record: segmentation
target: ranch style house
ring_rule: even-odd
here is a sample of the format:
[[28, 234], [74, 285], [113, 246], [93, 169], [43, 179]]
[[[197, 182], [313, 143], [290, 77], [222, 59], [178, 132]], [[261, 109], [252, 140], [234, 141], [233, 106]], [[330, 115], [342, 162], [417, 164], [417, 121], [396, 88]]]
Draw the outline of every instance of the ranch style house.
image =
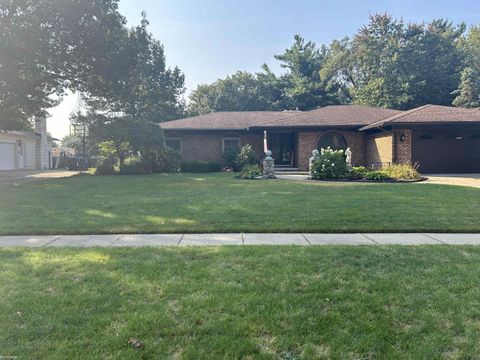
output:
[[418, 163], [421, 173], [469, 173], [480, 172], [480, 110], [434, 105], [427, 105], [406, 111], [395, 110], [356, 105], [331, 105], [308, 111], [247, 111], [217, 112], [161, 123], [166, 139], [166, 145], [180, 153], [183, 161], [211, 161], [222, 162], [224, 152], [249, 144], [255, 149], [260, 160], [267, 148], [271, 151], [277, 167], [295, 169], [304, 171], [308, 170], [308, 162], [313, 150], [329, 146], [334, 149], [351, 149], [353, 165], [380, 168], [393, 163]]

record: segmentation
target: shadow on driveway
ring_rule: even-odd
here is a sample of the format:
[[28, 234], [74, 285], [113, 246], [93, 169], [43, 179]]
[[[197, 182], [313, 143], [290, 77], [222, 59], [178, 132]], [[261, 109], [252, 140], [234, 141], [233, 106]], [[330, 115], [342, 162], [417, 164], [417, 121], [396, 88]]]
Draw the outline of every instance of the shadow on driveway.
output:
[[18, 170], [0, 171], [0, 184], [10, 183], [14, 182], [23, 181], [30, 181], [42, 179], [51, 179], [69, 177], [82, 173], [78, 171], [70, 171], [63, 169], [58, 169], [56, 170]]

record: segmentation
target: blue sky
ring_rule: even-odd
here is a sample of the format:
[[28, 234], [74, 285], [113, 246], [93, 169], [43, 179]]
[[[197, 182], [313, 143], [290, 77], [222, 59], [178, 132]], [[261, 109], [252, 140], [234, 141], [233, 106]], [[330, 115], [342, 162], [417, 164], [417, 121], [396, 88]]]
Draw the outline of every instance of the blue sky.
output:
[[[141, 11], [145, 10], [150, 23], [150, 30], [164, 45], [168, 66], [179, 66], [186, 76], [187, 94], [199, 84], [208, 83], [238, 70], [257, 71], [262, 63], [267, 63], [276, 73], [281, 71], [273, 56], [282, 52], [292, 44], [294, 34], [300, 34], [305, 38], [320, 44], [329, 44], [332, 40], [354, 35], [359, 27], [367, 23], [369, 14], [387, 12], [408, 22], [428, 21], [437, 18], [447, 18], [455, 23], [465, 22], [469, 25], [480, 23], [480, 4], [478, 0], [437, 1], [415, 0], [336, 0], [194, 0], [120, 0], [120, 11], [127, 19], [130, 26], [139, 23]], [[68, 115], [76, 106], [76, 96], [70, 96], [58, 107], [50, 110], [49, 131], [55, 136], [60, 138], [68, 133]]]

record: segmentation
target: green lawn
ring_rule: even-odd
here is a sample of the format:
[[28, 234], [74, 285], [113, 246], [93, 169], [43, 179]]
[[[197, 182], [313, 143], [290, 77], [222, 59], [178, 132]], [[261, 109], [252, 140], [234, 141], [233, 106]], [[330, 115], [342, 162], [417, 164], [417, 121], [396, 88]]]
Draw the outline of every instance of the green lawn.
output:
[[[478, 358], [480, 352], [480, 247], [450, 247], [438, 245], [419, 247], [230, 247], [114, 249], [0, 249], [0, 355], [27, 359], [146, 359], [161, 358], [184, 359], [402, 359]], [[126, 344], [131, 337], [145, 345], [141, 351]]]
[[100, 233], [201, 232], [391, 232], [397, 231], [470, 232], [480, 232], [480, 189], [466, 187], [424, 184], [375, 184], [304, 182], [279, 180], [269, 181], [255, 181], [237, 180], [230, 174], [160, 175], [142, 176], [100, 176], [82, 175], [69, 178], [17, 182], [5, 182], [0, 184], [0, 234], [67, 234]]

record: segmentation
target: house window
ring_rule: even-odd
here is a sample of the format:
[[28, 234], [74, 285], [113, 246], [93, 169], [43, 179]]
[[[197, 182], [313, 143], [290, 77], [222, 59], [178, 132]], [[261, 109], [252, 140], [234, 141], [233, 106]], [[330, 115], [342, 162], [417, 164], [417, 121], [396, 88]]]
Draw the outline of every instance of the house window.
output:
[[166, 138], [165, 143], [166, 147], [170, 149], [179, 153], [183, 152], [182, 151], [182, 142], [180, 138]]
[[331, 131], [324, 134], [318, 139], [317, 144], [317, 149], [320, 149], [329, 147], [333, 150], [346, 150], [347, 146], [347, 142], [344, 136], [340, 133]]
[[228, 153], [235, 152], [239, 150], [241, 146], [240, 142], [240, 138], [236, 137], [230, 137], [228, 138], [223, 138], [223, 151], [224, 153]]

